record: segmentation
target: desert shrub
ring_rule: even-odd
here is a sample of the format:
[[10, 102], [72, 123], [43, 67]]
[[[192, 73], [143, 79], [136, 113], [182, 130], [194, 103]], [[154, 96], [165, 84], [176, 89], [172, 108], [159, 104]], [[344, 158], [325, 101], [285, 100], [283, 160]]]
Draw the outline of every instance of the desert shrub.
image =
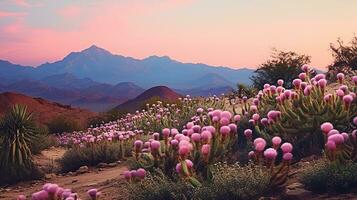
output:
[[42, 151], [49, 148], [53, 146], [57, 146], [58, 145], [58, 141], [56, 137], [56, 136], [48, 134], [49, 133], [43, 132], [38, 135], [36, 140], [35, 140], [30, 143], [30, 147], [32, 154], [37, 155], [35, 154], [40, 154], [41, 152]]
[[75, 121], [65, 117], [66, 116], [58, 116], [46, 124], [50, 133], [56, 133], [71, 132], [76, 131], [81, 129], [80, 125]]
[[315, 191], [326, 192], [345, 192], [349, 190], [357, 187], [357, 162], [347, 162], [343, 164], [332, 163], [325, 159], [323, 159], [314, 162], [306, 167], [301, 174], [300, 177], [301, 182], [309, 189]]
[[147, 177], [140, 182], [136, 183], [128, 184], [129, 195], [129, 199], [136, 200], [173, 200], [190, 199], [192, 198], [193, 190], [192, 186], [188, 185], [187, 183], [181, 182], [177, 182], [173, 181], [165, 176], [164, 174], [159, 172], [154, 175], [148, 174]]
[[113, 109], [110, 110], [106, 112], [101, 113], [97, 116], [90, 118], [88, 124], [89, 127], [96, 127], [101, 125], [102, 124], [107, 123], [113, 121], [115, 121], [125, 116], [128, 112], [123, 110]]
[[212, 199], [220, 199], [224, 200], [231, 199], [237, 200], [254, 199], [258, 198], [270, 190], [270, 174], [264, 169], [258, 165], [250, 164], [246, 166], [241, 166], [237, 164], [233, 165], [221, 164], [217, 164], [214, 169], [212, 182], [207, 183], [202, 186], [195, 191], [193, 199], [203, 199], [207, 200]]
[[31, 179], [38, 178], [42, 175], [38, 169], [35, 165], [32, 159], [32, 155], [30, 147], [30, 144], [38, 138], [36, 138], [38, 131], [38, 129], [32, 119], [32, 113], [27, 113], [27, 106], [15, 105], [0, 121], [1, 152], [0, 153], [0, 184], [9, 183], [14, 183], [18, 181]]
[[[102, 162], [108, 163], [116, 161], [123, 157], [120, 145], [118, 143], [104, 142], [100, 142], [102, 143], [90, 144], [80, 147], [78, 146], [68, 150], [63, 156], [60, 160], [61, 169], [63, 172], [74, 171], [80, 167], [85, 165], [88, 166], [94, 166]], [[130, 152], [125, 152], [128, 153]]]

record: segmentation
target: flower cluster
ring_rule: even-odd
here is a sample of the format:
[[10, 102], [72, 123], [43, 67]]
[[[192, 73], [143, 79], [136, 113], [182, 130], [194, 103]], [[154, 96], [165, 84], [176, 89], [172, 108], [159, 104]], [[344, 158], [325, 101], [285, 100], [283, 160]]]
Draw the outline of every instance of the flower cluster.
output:
[[[31, 199], [34, 200], [75, 200], [79, 199], [79, 198], [78, 194], [74, 192], [70, 189], [65, 189], [56, 184], [49, 183], [45, 183], [47, 184], [44, 184], [41, 191], [36, 192], [31, 195]], [[93, 200], [98, 200], [101, 194], [97, 189], [94, 188], [87, 191], [88, 196]], [[26, 196], [24, 195], [19, 195], [17, 199], [20, 200], [26, 200]]]

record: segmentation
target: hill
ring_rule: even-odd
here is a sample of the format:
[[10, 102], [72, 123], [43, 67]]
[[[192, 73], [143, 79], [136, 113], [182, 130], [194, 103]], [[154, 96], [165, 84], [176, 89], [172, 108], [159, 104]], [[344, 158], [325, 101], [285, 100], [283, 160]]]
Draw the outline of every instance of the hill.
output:
[[13, 105], [17, 104], [26, 105], [29, 111], [34, 113], [34, 118], [37, 123], [43, 125], [58, 117], [59, 116], [63, 116], [71, 120], [78, 122], [82, 127], [86, 126], [88, 119], [97, 115], [97, 114], [84, 109], [74, 108], [70, 106], [48, 101], [41, 98], [33, 98], [22, 94], [7, 92], [0, 94], [0, 115], [4, 115], [8, 109], [10, 109]]
[[121, 110], [133, 112], [137, 110], [144, 102], [153, 98], [158, 98], [162, 100], [174, 101], [179, 100], [177, 99], [183, 96], [179, 94], [169, 88], [165, 86], [157, 86], [149, 89], [144, 92], [135, 98], [128, 101], [116, 107], [116, 108]]

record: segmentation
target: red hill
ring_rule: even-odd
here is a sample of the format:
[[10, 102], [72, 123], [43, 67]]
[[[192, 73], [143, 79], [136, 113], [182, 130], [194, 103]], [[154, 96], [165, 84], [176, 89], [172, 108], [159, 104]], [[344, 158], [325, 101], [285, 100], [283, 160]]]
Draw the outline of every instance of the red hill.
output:
[[137, 97], [117, 106], [117, 109], [128, 111], [132, 112], [137, 110], [144, 102], [153, 98], [158, 98], [162, 100], [175, 101], [183, 95], [181, 95], [175, 92], [169, 88], [165, 86], [157, 86], [149, 89], [145, 91]]
[[77, 121], [83, 128], [86, 124], [88, 119], [92, 117], [97, 115], [97, 114], [84, 109], [74, 108], [68, 105], [64, 105], [57, 103], [48, 101], [41, 98], [34, 98], [21, 94], [9, 92], [5, 92], [0, 94], [0, 115], [4, 115], [9, 108], [16, 104], [26, 105], [28, 107], [28, 111], [33, 112], [34, 114], [35, 121], [40, 124], [45, 124], [58, 116], [62, 116], [71, 119], [69, 120]]

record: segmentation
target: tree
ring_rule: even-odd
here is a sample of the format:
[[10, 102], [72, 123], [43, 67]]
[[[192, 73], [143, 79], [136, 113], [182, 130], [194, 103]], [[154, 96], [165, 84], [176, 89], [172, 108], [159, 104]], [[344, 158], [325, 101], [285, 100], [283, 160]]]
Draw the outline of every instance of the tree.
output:
[[357, 66], [357, 36], [354, 36], [352, 40], [349, 43], [349, 45], [345, 45], [343, 41], [339, 38], [337, 40], [337, 44], [333, 44], [333, 43], [330, 44], [330, 48], [332, 52], [332, 55], [334, 59], [333, 63], [329, 66], [328, 65], [329, 75], [331, 78], [335, 75], [340, 72], [342, 72], [346, 74], [352, 74], [352, 73], [356, 74]]
[[32, 160], [32, 155], [30, 147], [31, 143], [35, 140], [38, 130], [34, 123], [32, 119], [32, 114], [27, 112], [27, 106], [15, 105], [0, 121], [1, 152], [0, 153], [0, 183], [12, 183], [17, 181], [22, 180], [33, 178], [37, 178], [39, 174], [38, 170]]
[[300, 55], [294, 52], [290, 51], [286, 52], [273, 49], [273, 52], [270, 59], [269, 59], [264, 63], [260, 65], [258, 69], [254, 73], [254, 75], [250, 78], [253, 82], [253, 86], [258, 89], [263, 89], [264, 84], [268, 83], [274, 86], [279, 79], [283, 79], [285, 83], [284, 87], [290, 88], [292, 80], [298, 77], [298, 75], [301, 71], [301, 66], [305, 64], [310, 64], [310, 56], [304, 55]]

